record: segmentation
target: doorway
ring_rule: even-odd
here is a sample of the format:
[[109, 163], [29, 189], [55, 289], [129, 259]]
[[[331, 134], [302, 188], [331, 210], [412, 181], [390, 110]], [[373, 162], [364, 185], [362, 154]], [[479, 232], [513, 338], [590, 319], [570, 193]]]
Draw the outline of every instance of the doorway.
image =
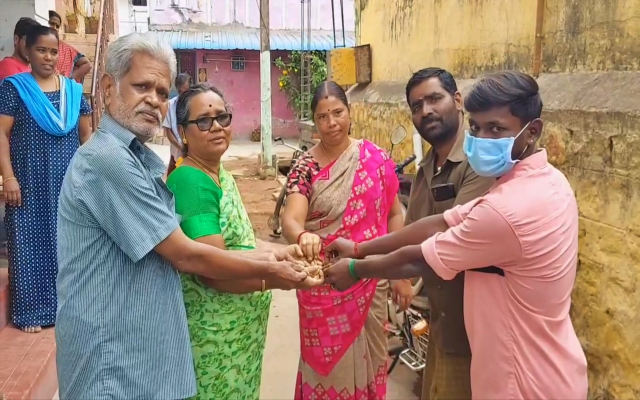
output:
[[196, 82], [196, 51], [176, 51], [177, 61], [178, 73], [187, 73], [191, 78], [192, 82]]

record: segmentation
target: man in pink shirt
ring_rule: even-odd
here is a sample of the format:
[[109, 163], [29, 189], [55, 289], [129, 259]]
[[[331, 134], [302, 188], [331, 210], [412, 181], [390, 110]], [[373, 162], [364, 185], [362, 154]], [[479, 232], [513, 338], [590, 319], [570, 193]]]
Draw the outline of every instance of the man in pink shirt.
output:
[[23, 17], [16, 24], [14, 30], [14, 52], [11, 56], [7, 57], [0, 61], [0, 81], [9, 76], [24, 72], [30, 71], [29, 63], [26, 50], [26, 33], [34, 26], [40, 25], [38, 22], [31, 18]]
[[[586, 399], [588, 386], [586, 359], [569, 317], [572, 291], [576, 275], [578, 247], [578, 211], [573, 191], [564, 175], [548, 163], [546, 150], [535, 148], [542, 131], [542, 105], [536, 81], [526, 74], [506, 70], [478, 80], [464, 102], [469, 118], [469, 130], [465, 137], [465, 153], [477, 175], [496, 178], [495, 184], [484, 196], [439, 215], [428, 217], [391, 234], [359, 245], [340, 239], [328, 246], [327, 251], [339, 254], [342, 258], [325, 271], [326, 280], [340, 289], [345, 289], [361, 278], [401, 279], [421, 275], [424, 268], [432, 268], [442, 279], [451, 279], [466, 270], [464, 300], [465, 323], [472, 353], [471, 372], [472, 399]], [[377, 254], [386, 255], [356, 262], [355, 259]]]

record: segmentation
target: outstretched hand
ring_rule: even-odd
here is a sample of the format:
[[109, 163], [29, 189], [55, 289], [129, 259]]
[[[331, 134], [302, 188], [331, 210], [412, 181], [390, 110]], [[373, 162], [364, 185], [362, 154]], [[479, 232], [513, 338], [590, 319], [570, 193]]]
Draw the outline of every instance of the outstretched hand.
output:
[[293, 261], [293, 259], [300, 259], [304, 257], [304, 254], [300, 246], [296, 244], [292, 244], [278, 250], [274, 250], [271, 255], [271, 261], [283, 261], [288, 260]]
[[351, 275], [349, 271], [349, 265], [352, 259], [346, 258], [341, 258], [331, 265], [324, 269], [324, 282], [331, 284], [331, 287], [339, 291], [345, 291], [359, 281]]
[[325, 254], [330, 255], [330, 257], [334, 259], [341, 258], [357, 258], [356, 251], [356, 244], [349, 240], [342, 238], [338, 238], [330, 243], [325, 249]]
[[301, 285], [308, 277], [307, 271], [288, 255], [286, 255], [287, 260], [271, 262], [270, 265], [271, 276], [268, 280], [271, 287], [286, 290], [290, 290], [295, 289]]

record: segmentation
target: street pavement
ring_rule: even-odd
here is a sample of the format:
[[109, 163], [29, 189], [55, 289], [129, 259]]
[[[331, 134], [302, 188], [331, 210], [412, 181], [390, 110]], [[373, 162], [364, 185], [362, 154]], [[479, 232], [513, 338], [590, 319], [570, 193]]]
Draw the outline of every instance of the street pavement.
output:
[[[298, 308], [295, 292], [275, 290], [273, 294], [273, 298], [270, 315], [264, 357], [260, 400], [284, 400], [293, 398], [298, 363], [300, 354], [299, 345]], [[413, 400], [417, 398], [412, 391], [418, 377], [417, 373], [413, 372], [404, 365], [399, 364], [389, 377], [387, 395], [387, 400]]]

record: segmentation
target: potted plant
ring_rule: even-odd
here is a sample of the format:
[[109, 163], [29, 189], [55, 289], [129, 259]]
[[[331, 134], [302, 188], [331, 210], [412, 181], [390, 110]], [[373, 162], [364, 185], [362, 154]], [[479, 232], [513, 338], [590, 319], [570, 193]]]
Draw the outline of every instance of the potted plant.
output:
[[71, 13], [67, 13], [66, 16], [67, 27], [66, 32], [69, 33], [77, 33], [77, 17], [75, 14]]
[[90, 17], [85, 17], [85, 24], [86, 34], [96, 34], [98, 33], [98, 29], [99, 19], [96, 17], [92, 16]]

